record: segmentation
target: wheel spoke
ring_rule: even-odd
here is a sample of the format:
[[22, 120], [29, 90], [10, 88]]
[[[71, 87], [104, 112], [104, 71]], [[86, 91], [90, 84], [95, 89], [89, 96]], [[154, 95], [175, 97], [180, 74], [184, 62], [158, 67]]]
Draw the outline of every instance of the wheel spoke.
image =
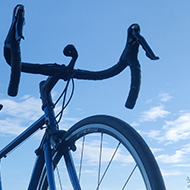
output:
[[82, 168], [83, 159], [84, 151], [85, 137], [84, 135], [83, 137], [82, 146], [81, 153], [80, 162], [79, 175], [79, 183], [80, 181]]
[[129, 181], [132, 176], [134, 172], [137, 167], [137, 163], [131, 172], [124, 185], [122, 189], [123, 190], [124, 190]]
[[119, 142], [110, 160], [102, 176], [96, 189], [97, 190], [98, 190], [107, 172], [109, 168], [110, 167], [113, 160], [118, 150], [121, 143]]
[[99, 190], [100, 176], [101, 167], [102, 153], [103, 137], [103, 133], [101, 133], [100, 147], [99, 158], [99, 162], [98, 175], [98, 185], [97, 190]]
[[56, 167], [56, 170], [58, 178], [60, 189], [63, 190], [63, 185], [62, 184], [60, 175], [58, 167]]

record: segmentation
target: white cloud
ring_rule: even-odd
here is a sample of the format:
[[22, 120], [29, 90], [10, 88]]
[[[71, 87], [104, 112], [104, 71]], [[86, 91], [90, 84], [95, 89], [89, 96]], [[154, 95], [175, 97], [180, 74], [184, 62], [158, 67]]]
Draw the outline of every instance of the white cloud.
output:
[[[167, 144], [178, 142], [178, 141], [190, 139], [190, 113], [180, 112], [180, 116], [177, 118], [173, 120], [165, 120], [164, 123], [163, 127], [159, 130], [141, 131], [141, 134], [146, 135], [148, 138], [156, 140], [159, 142], [164, 142]], [[158, 117], [156, 113], [149, 114], [149, 112], [146, 112], [141, 119], [143, 122], [146, 121], [150, 121]], [[176, 117], [176, 115], [173, 115], [173, 117]], [[161, 116], [164, 117], [164, 114]], [[166, 110], [166, 114], [167, 116], [167, 112]]]
[[171, 100], [173, 97], [169, 94], [171, 93], [159, 93], [161, 94], [157, 94], [159, 95], [155, 97], [147, 100], [146, 103], [149, 103], [147, 104], [151, 103], [156, 100], [156, 101], [161, 102], [167, 102]]
[[156, 147], [152, 148], [150, 146], [150, 148], [154, 155], [156, 153], [163, 152], [164, 150], [164, 148], [154, 148]]
[[14, 117], [19, 118], [30, 120], [34, 120], [38, 118], [39, 116], [43, 114], [42, 110], [41, 109], [41, 103], [40, 99], [37, 99], [33, 97], [27, 96], [25, 96], [21, 98], [20, 101], [15, 101], [12, 99], [1, 99], [0, 101], [4, 106], [1, 112], [1, 117], [3, 114], [3, 117], [7, 115]]
[[159, 140], [161, 133], [161, 131], [157, 130], [152, 130], [150, 131], [145, 133], [145, 131], [144, 134], [146, 134], [149, 138], [153, 139], [155, 139]]
[[165, 109], [163, 105], [158, 106], [154, 107], [153, 107], [146, 111], [143, 111], [141, 114], [139, 122], [140, 120], [140, 122], [151, 121], [155, 121], [159, 118], [161, 118], [165, 117], [170, 114], [170, 112], [166, 110]]
[[21, 127], [20, 122], [19, 120], [14, 120], [14, 122], [11, 118], [7, 118], [3, 120], [0, 120], [0, 135], [2, 136], [6, 134], [13, 135], [17, 135], [21, 133], [24, 129], [25, 128]]
[[179, 163], [181, 163], [183, 159], [182, 160], [184, 153], [182, 150], [177, 150], [173, 155], [169, 155], [165, 154], [157, 156], [157, 160], [163, 163], [168, 163], [172, 164], [170, 163], [176, 163], [174, 164]]
[[134, 122], [130, 124], [132, 127], [136, 127], [140, 125], [140, 123], [138, 122]]
[[187, 145], [183, 145], [181, 148], [181, 149], [176, 150], [174, 154], [168, 155], [170, 154], [165, 154], [157, 156], [157, 160], [158, 160], [163, 163], [178, 164], [182, 163], [185, 164], [187, 160], [188, 163], [189, 165], [189, 158], [188, 161], [186, 157], [186, 156], [190, 154], [190, 144], [185, 144]]
[[190, 165], [190, 164], [176, 164], [173, 166], [178, 167], [183, 167], [187, 168], [188, 167], [189, 169]]
[[164, 137], [165, 140], [173, 142], [177, 142], [177, 141], [186, 139], [190, 138], [190, 113], [184, 113], [175, 120], [173, 121], [166, 121], [166, 123], [163, 127], [164, 130], [166, 131]]
[[171, 99], [174, 98], [168, 94], [170, 93], [160, 93], [162, 94], [158, 94], [160, 95], [158, 96], [161, 102], [167, 102]]
[[0, 134], [3, 135], [17, 135], [19, 134], [34, 121], [40, 117], [43, 113], [41, 109], [41, 104], [40, 100], [33, 97], [27, 95], [22, 97], [19, 101], [16, 101], [12, 99], [1, 99], [0, 101], [3, 106], [4, 106], [1, 112], [0, 113]]
[[160, 171], [162, 172], [162, 174], [164, 177], [177, 176], [183, 175], [183, 173], [179, 171], [175, 170], [168, 171], [164, 170]]

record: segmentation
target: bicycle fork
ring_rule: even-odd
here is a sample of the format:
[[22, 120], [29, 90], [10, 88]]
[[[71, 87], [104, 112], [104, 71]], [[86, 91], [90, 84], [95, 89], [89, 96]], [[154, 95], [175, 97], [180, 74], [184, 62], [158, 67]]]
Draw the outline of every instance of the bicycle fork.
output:
[[[58, 167], [53, 165], [51, 150], [51, 147], [50, 140], [47, 140], [44, 145], [44, 155], [46, 170], [47, 174], [47, 178], [49, 189], [50, 190], [56, 190], [55, 180], [54, 173], [55, 167]], [[64, 148], [63, 155], [65, 162], [66, 166], [70, 179], [72, 185], [74, 190], [81, 190], [81, 189], [77, 175], [77, 174], [73, 161], [72, 157], [69, 150], [66, 148]]]
[[64, 157], [67, 169], [72, 185], [74, 190], [81, 190], [80, 183], [79, 185], [79, 180], [76, 173], [75, 166], [74, 166], [72, 157], [70, 153], [70, 150], [66, 149], [64, 152]]
[[47, 174], [47, 178], [49, 186], [49, 189], [52, 190], [56, 190], [55, 181], [54, 177], [53, 166], [51, 154], [51, 149], [49, 139], [44, 145], [44, 155], [46, 167]]

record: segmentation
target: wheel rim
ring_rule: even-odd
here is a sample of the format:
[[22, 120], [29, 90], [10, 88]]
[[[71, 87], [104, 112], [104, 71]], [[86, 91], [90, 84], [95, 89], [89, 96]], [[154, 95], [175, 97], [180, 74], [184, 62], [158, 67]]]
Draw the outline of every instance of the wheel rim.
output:
[[[150, 186], [147, 175], [139, 157], [134, 149], [124, 136], [116, 130], [112, 128], [109, 129], [109, 132], [106, 128], [109, 126], [102, 124], [90, 124], [82, 127], [70, 134], [65, 140], [70, 144], [76, 143], [77, 150], [73, 152], [73, 157], [80, 182], [82, 189], [95, 189], [93, 190], [106, 189], [133, 189], [133, 184], [136, 183], [135, 178], [138, 179], [138, 186], [143, 185], [135, 188], [150, 189]], [[138, 168], [133, 158], [129, 155], [132, 154], [138, 162]], [[146, 182], [146, 186], [140, 176], [143, 171], [143, 177]], [[112, 174], [115, 173], [114, 177], [109, 178], [110, 174]], [[95, 178], [95, 175], [97, 179], [93, 182], [91, 180]], [[126, 169], [128, 170], [124, 169], [124, 165], [127, 165]], [[130, 149], [130, 153], [126, 148], [126, 147]], [[86, 181], [90, 181], [87, 186]], [[115, 172], [117, 167], [118, 174]], [[139, 171], [139, 165], [141, 172]], [[132, 180], [132, 174], [134, 178]], [[96, 151], [95, 155], [93, 153]], [[121, 183], [118, 185], [119, 181]], [[115, 183], [111, 182], [115, 181]], [[83, 160], [80, 159], [83, 158]], [[97, 169], [97, 171], [94, 170]]]
[[[92, 116], [94, 117], [87, 118], [79, 122], [67, 131], [62, 139], [63, 140], [58, 151], [54, 152], [52, 158], [56, 171], [61, 164], [61, 168], [59, 171], [59, 178], [63, 179], [62, 184], [58, 183], [57, 189], [64, 190], [79, 189], [72, 187], [65, 167], [63, 167], [65, 163], [61, 159], [66, 148], [72, 155], [82, 190], [86, 190], [90, 189], [95, 190], [113, 190], [118, 189], [125, 190], [123, 189], [156, 190], [165, 190], [165, 188], [161, 174], [157, 164], [150, 150], [144, 141], [135, 130], [126, 123], [116, 118], [108, 116]], [[47, 181], [44, 175], [40, 190], [43, 189], [43, 190], [47, 189]], [[111, 156], [113, 159], [114, 163], [109, 164]], [[97, 169], [95, 173], [94, 169]]]

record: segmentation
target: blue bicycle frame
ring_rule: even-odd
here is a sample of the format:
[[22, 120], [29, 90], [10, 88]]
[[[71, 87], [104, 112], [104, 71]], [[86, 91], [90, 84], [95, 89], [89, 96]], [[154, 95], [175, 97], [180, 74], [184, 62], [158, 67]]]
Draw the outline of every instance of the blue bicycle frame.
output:
[[[28, 189], [29, 190], [39, 189], [40, 190], [44, 187], [39, 187], [39, 183], [42, 174], [47, 176], [47, 181], [50, 190], [56, 190], [54, 175], [54, 171], [55, 167], [52, 161], [52, 156], [51, 151], [56, 147], [56, 143], [53, 138], [55, 133], [59, 131], [57, 121], [56, 123], [53, 104], [50, 92], [51, 90], [58, 80], [58, 77], [55, 81], [53, 77], [49, 77], [46, 81], [41, 82], [40, 87], [41, 96], [42, 102], [42, 107], [45, 115], [40, 118], [16, 138], [0, 151], [0, 159], [7, 156], [8, 152], [9, 153], [30, 136], [39, 129], [42, 129], [45, 124], [46, 130], [39, 147], [36, 151], [37, 158], [32, 174]], [[73, 185], [73, 189], [77, 190], [81, 190], [76, 172], [70, 152], [67, 148], [64, 148], [63, 154], [66, 165], [72, 185]], [[1, 183], [0, 184], [0, 190], [2, 190]], [[45, 168], [45, 173], [41, 174], [44, 172], [44, 166]], [[49, 85], [53, 82], [53, 85]]]

